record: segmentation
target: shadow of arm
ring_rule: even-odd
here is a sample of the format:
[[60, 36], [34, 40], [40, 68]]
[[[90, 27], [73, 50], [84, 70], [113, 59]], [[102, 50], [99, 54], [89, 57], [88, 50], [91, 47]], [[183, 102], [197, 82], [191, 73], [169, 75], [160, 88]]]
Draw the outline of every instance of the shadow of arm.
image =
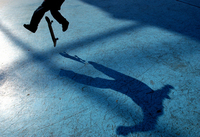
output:
[[93, 78], [89, 76], [84, 75], [76, 73], [72, 71], [66, 70], [61, 70], [59, 75], [65, 77], [69, 78], [81, 84], [82, 84], [95, 87], [100, 88], [109, 88], [110, 86], [111, 83], [112, 85], [112, 81], [110, 80], [108, 80], [100, 78]]
[[100, 71], [106, 75], [116, 80], [120, 80], [118, 79], [123, 80], [128, 80], [129, 76], [127, 76], [123, 74], [111, 69], [99, 64], [98, 64], [94, 62], [89, 61], [88, 63], [92, 65], [93, 67], [99, 71]]

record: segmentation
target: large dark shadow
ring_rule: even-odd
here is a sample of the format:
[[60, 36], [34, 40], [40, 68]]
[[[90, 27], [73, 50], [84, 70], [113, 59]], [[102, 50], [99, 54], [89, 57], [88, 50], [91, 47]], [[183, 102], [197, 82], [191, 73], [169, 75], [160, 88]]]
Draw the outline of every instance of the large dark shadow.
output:
[[200, 29], [199, 25], [200, 19], [199, 13], [200, 15], [200, 8], [184, 3], [179, 2], [175, 0], [122, 0], [80, 0], [86, 3], [97, 7], [107, 12], [110, 16], [114, 18], [128, 20], [137, 21], [144, 25], [148, 25], [163, 28], [168, 30], [171, 31], [177, 32], [184, 35], [195, 38], [199, 40], [200, 40]]
[[[76, 73], [72, 71], [68, 70], [61, 70], [60, 72], [60, 76], [66, 77], [71, 79], [81, 84], [83, 84], [94, 87], [99, 88], [111, 89], [126, 95], [132, 99], [138, 106], [140, 106], [143, 112], [143, 121], [137, 125], [124, 127], [126, 126], [119, 126], [116, 131], [118, 135], [122, 135], [126, 136], [130, 133], [143, 131], [147, 131], [154, 130], [156, 126], [158, 117], [162, 115], [163, 115], [163, 100], [167, 98], [168, 99], [170, 99], [168, 95], [170, 93], [170, 89], [173, 89], [173, 87], [169, 85], [166, 85], [160, 89], [155, 91], [150, 88], [149, 86], [142, 82], [136, 79], [129, 76], [123, 74], [114, 70], [101, 65], [94, 62], [87, 62], [90, 64], [97, 70], [114, 79], [115, 80], [111, 80], [97, 77], [98, 78], [95, 78], [88, 76]], [[74, 57], [69, 55], [65, 53], [61, 53], [61, 55], [67, 58], [69, 58], [82, 63], [85, 63], [85, 61], [81, 59], [76, 56]]]

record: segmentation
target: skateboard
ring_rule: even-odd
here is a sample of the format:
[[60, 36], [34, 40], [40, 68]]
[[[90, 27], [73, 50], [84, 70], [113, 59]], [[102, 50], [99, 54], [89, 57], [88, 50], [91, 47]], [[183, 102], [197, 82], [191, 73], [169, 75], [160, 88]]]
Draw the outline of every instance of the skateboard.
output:
[[56, 43], [58, 39], [59, 38], [55, 38], [54, 32], [52, 26], [53, 21], [49, 21], [51, 20], [46, 16], [45, 18], [47, 22], [48, 26], [52, 39], [53, 43], [54, 43], [54, 47], [56, 47]]

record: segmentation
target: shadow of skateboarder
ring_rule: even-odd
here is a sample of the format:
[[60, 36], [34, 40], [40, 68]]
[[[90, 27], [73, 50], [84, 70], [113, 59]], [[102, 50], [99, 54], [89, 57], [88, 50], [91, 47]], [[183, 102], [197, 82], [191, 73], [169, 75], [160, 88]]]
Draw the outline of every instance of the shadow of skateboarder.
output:
[[[158, 90], [153, 90], [148, 86], [144, 83], [136, 79], [101, 65], [94, 62], [87, 62], [91, 65], [97, 70], [114, 79], [115, 80], [110, 80], [102, 78], [97, 77], [95, 78], [88, 76], [76, 73], [72, 71], [68, 70], [61, 70], [60, 72], [60, 76], [63, 76], [71, 79], [81, 84], [82, 84], [94, 87], [99, 88], [111, 89], [121, 93], [124, 94], [132, 99], [137, 105], [141, 107], [144, 116], [143, 117], [143, 121], [140, 123], [136, 125], [132, 126], [119, 126], [116, 131], [118, 135], [122, 135], [126, 136], [130, 133], [143, 131], [147, 131], [154, 130], [156, 126], [158, 117], [162, 115], [163, 115], [163, 101], [165, 98], [169, 99], [171, 98], [167, 95], [170, 93], [170, 89], [173, 89], [173, 87], [169, 85], [165, 85], [165, 86]], [[71, 56], [67, 54], [61, 54], [62, 56], [84, 63], [82, 59]]]

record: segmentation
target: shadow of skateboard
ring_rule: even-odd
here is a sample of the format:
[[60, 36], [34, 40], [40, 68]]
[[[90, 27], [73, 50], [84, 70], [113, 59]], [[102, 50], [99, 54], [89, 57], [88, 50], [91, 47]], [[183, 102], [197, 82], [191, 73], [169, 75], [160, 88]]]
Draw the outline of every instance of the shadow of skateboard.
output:
[[51, 20], [46, 16], [45, 18], [48, 24], [48, 27], [52, 38], [53, 44], [54, 42], [54, 47], [56, 47], [56, 43], [58, 39], [59, 38], [55, 38], [54, 32], [52, 26], [53, 21], [49, 21]]

